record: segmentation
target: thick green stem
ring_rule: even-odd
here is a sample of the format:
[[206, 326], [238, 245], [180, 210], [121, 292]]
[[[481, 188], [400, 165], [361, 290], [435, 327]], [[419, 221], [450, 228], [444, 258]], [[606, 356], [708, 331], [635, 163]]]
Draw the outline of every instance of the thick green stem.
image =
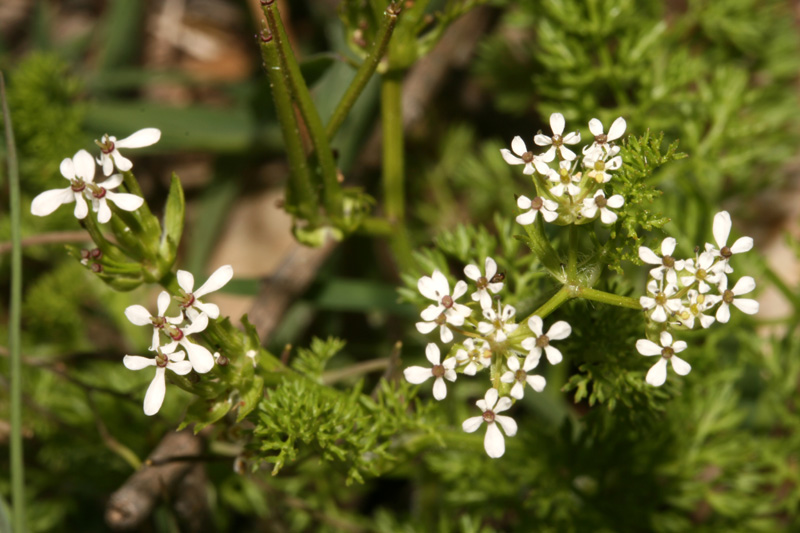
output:
[[538, 259], [551, 275], [562, 283], [566, 282], [566, 279], [560, 258], [552, 246], [548, 238], [544, 232], [543, 223], [543, 217], [537, 215], [537, 219], [531, 224], [524, 226], [529, 238], [528, 243], [529, 247]]
[[388, 8], [384, 13], [384, 19], [375, 41], [368, 55], [359, 68], [351, 83], [336, 108], [327, 126], [326, 131], [329, 139], [332, 139], [342, 124], [353, 105], [373, 75], [380, 61], [385, 54], [392, 34], [397, 21], [397, 14]]
[[636, 310], [643, 310], [638, 300], [630, 297], [621, 296], [590, 288], [580, 287], [578, 290], [578, 296], [585, 299]]
[[343, 210], [341, 185], [338, 180], [338, 172], [328, 140], [328, 136], [309, 92], [290, 44], [275, 2], [264, 6], [264, 11], [269, 28], [272, 33], [281, 65], [284, 69], [291, 88], [294, 99], [297, 103], [308, 130], [320, 168], [323, 184], [323, 197], [325, 206], [329, 216], [333, 218], [340, 218]]
[[21, 228], [19, 174], [11, 117], [7, 103], [4, 78], [0, 72], [0, 97], [5, 127], [10, 209], [11, 240], [12, 246], [11, 263], [10, 313], [8, 327], [10, 362], [10, 423], [11, 427], [10, 442], [11, 488], [13, 508], [13, 532], [22, 533], [26, 531], [26, 521], [24, 479], [24, 464], [22, 434], [22, 371], [20, 347], [21, 329], [22, 260], [21, 249]]
[[576, 225], [570, 223], [569, 230], [567, 274], [567, 279], [569, 283], [577, 283], [577, 266], [578, 244], [578, 229]]
[[405, 189], [404, 142], [402, 112], [402, 72], [393, 71], [384, 75], [381, 82], [381, 115], [383, 139], [383, 151], [382, 170], [384, 190], [384, 208], [387, 219], [395, 226], [392, 244], [400, 267], [403, 271], [413, 264], [410, 241], [405, 223]]
[[278, 53], [274, 39], [270, 39], [265, 43], [262, 38], [261, 48], [262, 56], [270, 83], [277, 114], [281, 127], [289, 164], [291, 169], [289, 182], [287, 203], [297, 209], [297, 214], [315, 224], [318, 220], [318, 198], [312, 183], [311, 175], [302, 142], [300, 131], [291, 98], [287, 80]]
[[553, 312], [565, 302], [574, 297], [573, 291], [567, 286], [562, 286], [560, 290], [555, 294], [546, 302], [535, 311], [530, 316], [536, 315], [543, 319]]

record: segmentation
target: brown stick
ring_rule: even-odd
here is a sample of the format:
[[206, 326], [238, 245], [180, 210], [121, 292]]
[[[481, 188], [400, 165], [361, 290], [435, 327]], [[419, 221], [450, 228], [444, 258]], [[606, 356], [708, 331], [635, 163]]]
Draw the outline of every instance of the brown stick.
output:
[[183, 478], [197, 463], [182, 461], [166, 462], [157, 466], [149, 466], [148, 461], [160, 461], [178, 455], [183, 456], [201, 454], [203, 441], [189, 430], [167, 434], [151, 454], [142, 469], [133, 474], [110, 498], [106, 508], [106, 522], [113, 531], [129, 531], [139, 527], [150, 514], [162, 495], [173, 495]]
[[[74, 231], [56, 232], [34, 235], [21, 240], [21, 244], [23, 248], [36, 245], [55, 244], [78, 242], [91, 242], [92, 240], [87, 231]], [[4, 254], [10, 252], [12, 247], [10, 242], [0, 242], [0, 254]], [[113, 237], [106, 236], [107, 239], [113, 241]]]

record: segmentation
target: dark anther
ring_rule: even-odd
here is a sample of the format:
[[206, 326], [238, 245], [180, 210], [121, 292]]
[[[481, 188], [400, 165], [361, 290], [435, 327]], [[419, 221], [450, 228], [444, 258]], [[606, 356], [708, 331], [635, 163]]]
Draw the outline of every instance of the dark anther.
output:
[[92, 263], [90, 268], [91, 268], [92, 271], [96, 273], [101, 273], [103, 270], [103, 268], [101, 264], [97, 263]]

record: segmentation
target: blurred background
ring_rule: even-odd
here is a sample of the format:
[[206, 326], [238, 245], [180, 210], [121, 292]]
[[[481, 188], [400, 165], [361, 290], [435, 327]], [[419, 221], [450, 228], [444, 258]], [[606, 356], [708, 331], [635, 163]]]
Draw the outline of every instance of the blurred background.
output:
[[[149, 531], [798, 531], [800, 423], [796, 411], [800, 366], [797, 329], [800, 306], [800, 185], [798, 181], [798, 3], [787, 0], [498, 0], [477, 3], [449, 24], [436, 44], [405, 71], [403, 85], [407, 226], [415, 250], [437, 245], [456, 272], [483, 250], [508, 254], [505, 222], [516, 214], [514, 197], [531, 184], [498, 155], [516, 134], [529, 141], [557, 111], [588, 140], [588, 119], [626, 117], [629, 136], [664, 133], [664, 147], [677, 140], [687, 158], [664, 165], [648, 182], [663, 192], [651, 209], [672, 219], [663, 230], [677, 239], [684, 258], [711, 239], [711, 219], [722, 208], [731, 212], [736, 234], [754, 236], [757, 249], [739, 262], [736, 273], [757, 278], [762, 311], [754, 320], [738, 317], [726, 327], [692, 335], [694, 371], [676, 388], [644, 393], [638, 384], [647, 368], [631, 349], [643, 323], [620, 312], [578, 304], [563, 312], [565, 320], [591, 322], [593, 329], [577, 330], [563, 373], [551, 375], [545, 402], [521, 402], [519, 443], [506, 462], [492, 462], [470, 450], [444, 447], [408, 457], [380, 477], [343, 487], [345, 476], [308, 455], [272, 479], [269, 469], [244, 477], [233, 469], [236, 436], [217, 435], [198, 485], [208, 499], [206, 523], [192, 526], [167, 499], [137, 527]], [[291, 235], [291, 220], [281, 207], [289, 167], [256, 39], [264, 18], [258, 1], [188, 0], [3, 0], [0, 4], [0, 67], [6, 76], [21, 168], [24, 260], [25, 445], [31, 531], [104, 531], [107, 500], [133, 473], [127, 452], [145, 458], [180, 419], [189, 396], [172, 386], [159, 416], [145, 419], [140, 403], [148, 379], [120, 365], [124, 353], [144, 353], [149, 335], [124, 319], [125, 306], [155, 302], [153, 289], [114, 293], [64, 252], [64, 245], [87, 242], [69, 208], [42, 219], [29, 215], [30, 200], [41, 191], [61, 186], [58, 163], [107, 133], [120, 138], [146, 126], [162, 130], [160, 143], [129, 155], [152, 211], [159, 214], [174, 171], [187, 191], [187, 222], [178, 265], [201, 280], [224, 263], [234, 265], [235, 280], [214, 300], [235, 323], [246, 313], [273, 354], [333, 335], [348, 341], [332, 368], [397, 358], [396, 341], [402, 341], [404, 365], [420, 361], [426, 339], [414, 330], [418, 309], [398, 296], [397, 287], [424, 274], [432, 253], [421, 252], [418, 271], [402, 271], [385, 238], [362, 234], [315, 249], [300, 246]], [[352, 77], [365, 30], [341, 14], [338, 0], [276, 1], [323, 121], [330, 116]], [[345, 184], [362, 187], [381, 203], [380, 81], [375, 77], [332, 142]], [[0, 324], [0, 472], [7, 472], [7, 332]], [[430, 419], [458, 429], [477, 388], [450, 397]], [[5, 315], [9, 274], [7, 209], [0, 211], [0, 273]], [[625, 264], [627, 275], [608, 282], [631, 295], [643, 293], [642, 271]], [[460, 2], [431, 0], [430, 28], [436, 27], [435, 13]], [[370, 392], [387, 365], [365, 379]], [[1, 204], [8, 205], [6, 174], [2, 172]], [[9, 481], [1, 475], [0, 492], [8, 502]], [[656, 231], [645, 242], [655, 245], [666, 234]]]

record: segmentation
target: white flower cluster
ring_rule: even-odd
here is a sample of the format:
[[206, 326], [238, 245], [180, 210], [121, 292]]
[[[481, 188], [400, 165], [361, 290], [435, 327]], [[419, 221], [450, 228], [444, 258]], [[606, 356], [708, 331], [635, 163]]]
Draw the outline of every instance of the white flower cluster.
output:
[[[153, 315], [142, 305], [130, 305], [125, 312], [126, 317], [135, 325], [153, 327], [150, 350], [157, 353], [153, 358], [134, 355], [125, 355], [123, 362], [128, 369], [139, 370], [152, 366], [156, 366], [156, 373], [146, 393], [144, 401], [144, 413], [149, 416], [157, 414], [164, 400], [166, 388], [165, 371], [169, 369], [180, 375], [188, 374], [192, 370], [200, 374], [209, 372], [215, 364], [215, 356], [205, 347], [190, 340], [189, 335], [201, 332], [207, 328], [209, 318], [216, 319], [219, 315], [219, 308], [214, 304], [201, 302], [200, 298], [209, 293], [218, 290], [233, 278], [233, 269], [229, 264], [216, 270], [202, 286], [193, 292], [194, 279], [191, 273], [178, 269], [177, 278], [181, 293], [175, 298], [181, 310], [179, 315], [173, 317], [165, 316], [171, 300], [168, 292], [162, 291], [157, 298], [157, 314]], [[162, 335], [168, 339], [167, 344], [161, 345]], [[176, 351], [179, 345], [184, 350]], [[188, 361], [184, 360], [188, 353]]]
[[715, 215], [713, 223], [713, 235], [717, 245], [706, 243], [704, 252], [697, 251], [695, 259], [679, 260], [672, 256], [677, 244], [675, 238], [667, 237], [662, 241], [659, 254], [646, 247], [639, 247], [639, 257], [646, 263], [655, 267], [650, 270], [647, 288], [647, 295], [640, 298], [640, 303], [650, 321], [662, 326], [659, 345], [647, 339], [640, 339], [636, 345], [638, 352], [646, 356], [661, 356], [647, 374], [646, 380], [650, 385], [661, 386], [666, 381], [668, 360], [672, 363], [673, 370], [680, 376], [690, 373], [691, 365], [675, 355], [687, 348], [685, 341], [674, 341], [668, 329], [693, 329], [698, 322], [701, 328], [707, 328], [716, 321], [726, 323], [730, 320], [730, 306], [750, 315], [757, 313], [759, 309], [758, 301], [740, 297], [754, 290], [756, 281], [750, 276], [741, 277], [730, 289], [728, 275], [734, 272], [729, 262], [734, 255], [749, 251], [754, 245], [751, 237], [741, 237], [729, 246], [728, 242], [732, 225], [729, 213], [723, 210]]
[[[454, 340], [454, 333], [459, 333], [468, 338], [453, 346], [443, 361], [439, 347], [434, 343], [428, 344], [425, 351], [430, 367], [412, 366], [404, 370], [405, 378], [411, 383], [420, 384], [433, 377], [433, 394], [435, 399], [442, 400], [447, 396], [446, 381], [455, 382], [459, 373], [472, 376], [485, 369], [490, 369], [492, 386], [476, 404], [483, 414], [467, 419], [461, 427], [467, 432], [474, 432], [485, 422], [487, 427], [484, 442], [486, 453], [493, 458], [501, 457], [505, 451], [504, 438], [498, 424], [509, 438], [517, 433], [517, 425], [512, 418], [497, 414], [510, 408], [514, 401], [523, 398], [526, 384], [539, 393], [546, 387], [545, 377], [531, 373], [538, 365], [543, 353], [551, 364], [558, 364], [563, 358], [561, 352], [549, 342], [569, 337], [571, 330], [570, 325], [563, 321], [556, 322], [544, 333], [542, 319], [534, 314], [526, 322], [532, 336], [525, 335], [514, 320], [516, 308], [498, 302], [495, 309], [492, 295], [497, 294], [503, 289], [505, 275], [499, 272], [495, 261], [487, 256], [483, 271], [476, 265], [465, 266], [464, 273], [475, 284], [470, 303], [461, 304], [456, 301], [469, 291], [469, 287], [463, 279], [455, 285], [452, 292], [446, 276], [438, 270], [418, 280], [418, 289], [422, 295], [434, 302], [421, 312], [422, 321], [416, 324], [417, 329], [424, 334], [430, 333], [438, 327], [441, 342], [447, 344]], [[483, 320], [473, 318], [473, 313], [479, 305]]]
[[[153, 128], [145, 128], [118, 142], [115, 137], [104, 135], [102, 141], [95, 141], [101, 149], [101, 156], [96, 160], [85, 150], [78, 151], [73, 158], [66, 158], [61, 162], [60, 169], [61, 175], [71, 183], [67, 188], [46, 191], [35, 197], [31, 206], [31, 213], [37, 216], [46, 216], [52, 213], [61, 205], [75, 202], [74, 216], [79, 219], [84, 219], [88, 213], [87, 201], [91, 202], [93, 211], [97, 213], [98, 222], [105, 223], [109, 221], [112, 215], [108, 202], [112, 202], [119, 208], [126, 211], [134, 211], [143, 205], [143, 198], [129, 193], [116, 193], [111, 190], [120, 186], [124, 180], [122, 174], [111, 175], [115, 167], [121, 171], [129, 171], [133, 164], [119, 153], [118, 148], [137, 148], [152, 145], [160, 139], [160, 130]], [[111, 176], [100, 184], [93, 183], [97, 164], [101, 165], [104, 175]]]
[[552, 137], [539, 132], [534, 138], [534, 144], [548, 148], [542, 155], [530, 152], [522, 138], [517, 135], [512, 141], [511, 150], [502, 149], [501, 153], [505, 161], [512, 165], [524, 165], [523, 173], [527, 175], [539, 175], [533, 179], [539, 194], [535, 197], [519, 196], [517, 206], [525, 212], [516, 217], [518, 223], [525, 225], [534, 223], [539, 213], [548, 222], [557, 222], [561, 224], [585, 224], [599, 218], [605, 224], [614, 224], [618, 215], [611, 210], [624, 206], [624, 198], [617, 193], [607, 198], [602, 186], [613, 178], [611, 172], [621, 169], [622, 159], [619, 154], [620, 148], [612, 143], [624, 134], [627, 122], [621, 117], [616, 119], [606, 135], [602, 124], [597, 118], [589, 121], [589, 128], [594, 137], [593, 142], [582, 149], [582, 159], [566, 146], [580, 143], [581, 137], [578, 131], [564, 135], [565, 119], [561, 113], [553, 113], [550, 118]]

